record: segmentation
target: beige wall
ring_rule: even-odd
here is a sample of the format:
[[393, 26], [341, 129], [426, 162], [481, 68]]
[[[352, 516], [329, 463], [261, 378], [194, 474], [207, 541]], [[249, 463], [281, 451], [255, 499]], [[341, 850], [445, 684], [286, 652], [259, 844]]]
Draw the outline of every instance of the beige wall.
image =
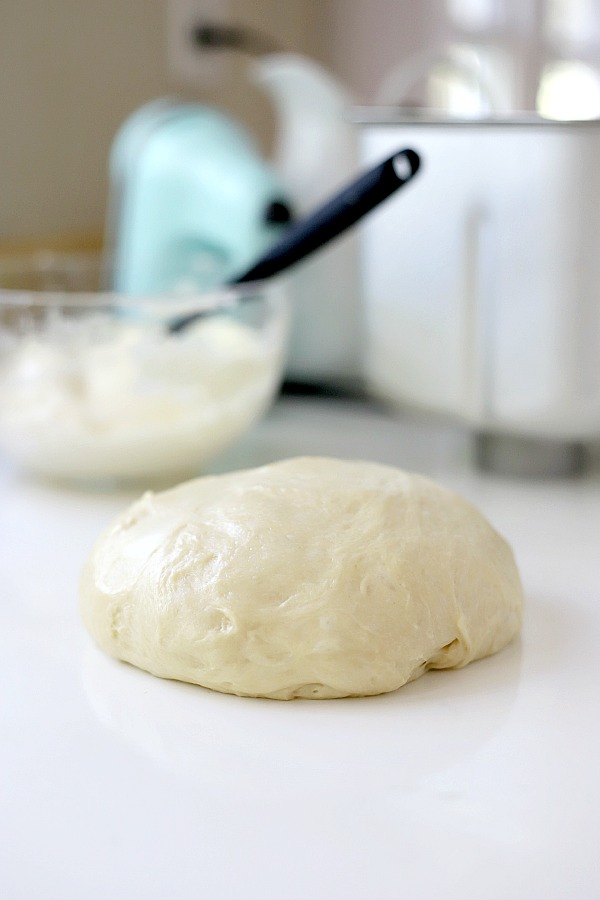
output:
[[[245, 82], [241, 57], [231, 64], [223, 84], [209, 90], [184, 88], [169, 70], [167, 57], [166, 0], [0, 0], [0, 241], [64, 232], [99, 231], [103, 224], [107, 192], [106, 164], [109, 148], [118, 126], [135, 108], [155, 97], [180, 91], [220, 106], [242, 120], [258, 136], [264, 150], [268, 148], [273, 125], [271, 109], [265, 98]], [[286, 48], [307, 53], [326, 63], [353, 89], [358, 99], [367, 99], [382, 71], [422, 38], [424, 16], [415, 21], [413, 0], [228, 0], [235, 20], [266, 30]], [[427, 2], [416, 3], [416, 9], [428, 10]]]
[[130, 109], [164, 90], [166, 82], [162, 3], [158, 0], [99, 0], [4, 0], [0, 5], [0, 120], [3, 124], [0, 145], [0, 236], [24, 236], [54, 231], [98, 228], [104, 211], [106, 157], [111, 135]]
[[321, 19], [320, 34], [322, 38], [317, 51], [322, 59], [339, 75], [352, 90], [358, 101], [369, 102], [386, 74], [404, 59], [440, 38], [444, 29], [443, 0], [323, 0], [311, 0]]

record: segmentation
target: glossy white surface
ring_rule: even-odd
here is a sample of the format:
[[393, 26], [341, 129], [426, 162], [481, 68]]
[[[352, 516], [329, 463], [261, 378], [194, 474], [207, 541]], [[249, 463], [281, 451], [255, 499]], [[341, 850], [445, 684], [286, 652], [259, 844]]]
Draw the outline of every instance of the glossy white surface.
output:
[[97, 533], [131, 498], [127, 495], [91, 495], [35, 484], [0, 468], [0, 589], [1, 793], [0, 892], [6, 900], [188, 900], [397, 900], [529, 898], [592, 900], [600, 895], [597, 842], [600, 831], [600, 665], [600, 473], [572, 482], [516, 482], [473, 473], [462, 434], [391, 417], [355, 404], [286, 400], [219, 467], [223, 469], [304, 453], [369, 458], [423, 471], [472, 498], [512, 543], [523, 575], [527, 604], [522, 639], [497, 656], [455, 672], [433, 672], [393, 694], [361, 700], [280, 702], [242, 699], [159, 679], [104, 657], [89, 641], [78, 619], [76, 596], [79, 569]]

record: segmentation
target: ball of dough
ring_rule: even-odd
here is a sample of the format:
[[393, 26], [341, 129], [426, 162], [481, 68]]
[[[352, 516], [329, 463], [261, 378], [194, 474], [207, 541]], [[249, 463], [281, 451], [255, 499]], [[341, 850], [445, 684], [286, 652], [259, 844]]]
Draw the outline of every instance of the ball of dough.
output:
[[159, 676], [195, 683], [223, 692], [280, 699], [358, 696], [392, 691], [432, 668], [458, 667], [502, 649], [519, 631], [522, 599], [519, 577], [510, 548], [471, 504], [426, 478], [378, 464], [322, 458], [297, 458], [231, 474], [198, 478], [161, 493], [145, 493], [100, 537], [83, 571], [81, 587], [82, 618], [93, 637], [106, 652]]

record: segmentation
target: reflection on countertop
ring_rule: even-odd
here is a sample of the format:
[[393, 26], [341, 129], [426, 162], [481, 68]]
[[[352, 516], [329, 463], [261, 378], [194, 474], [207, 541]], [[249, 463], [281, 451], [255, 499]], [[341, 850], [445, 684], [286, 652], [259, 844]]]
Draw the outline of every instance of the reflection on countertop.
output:
[[465, 669], [431, 672], [394, 692], [374, 697], [315, 701], [274, 701], [221, 694], [193, 685], [160, 679], [107, 657], [87, 640], [82, 653], [82, 678], [86, 696], [98, 720], [123, 741], [170, 771], [197, 781], [218, 785], [241, 796], [262, 791], [265, 776], [279, 796], [295, 791], [300, 783], [326, 778], [331, 788], [359, 781], [372, 790], [384, 789], [392, 766], [399, 784], [411, 784], [475, 752], [509, 718], [518, 690], [522, 646], [518, 640], [496, 656], [470, 664]]

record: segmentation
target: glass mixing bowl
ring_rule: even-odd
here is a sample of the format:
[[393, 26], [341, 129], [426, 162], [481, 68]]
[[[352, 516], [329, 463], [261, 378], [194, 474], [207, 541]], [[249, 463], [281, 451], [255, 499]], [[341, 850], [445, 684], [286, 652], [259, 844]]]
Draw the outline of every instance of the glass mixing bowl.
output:
[[[36, 261], [0, 263], [0, 454], [30, 473], [49, 478], [92, 485], [165, 485], [199, 474], [204, 466], [249, 429], [269, 408], [281, 383], [288, 330], [288, 309], [282, 282], [274, 281], [220, 289], [210, 293], [151, 297], [135, 297], [88, 290], [94, 276], [91, 260], [45, 256], [42, 281]], [[173, 322], [193, 317], [186, 327], [174, 332]]]

